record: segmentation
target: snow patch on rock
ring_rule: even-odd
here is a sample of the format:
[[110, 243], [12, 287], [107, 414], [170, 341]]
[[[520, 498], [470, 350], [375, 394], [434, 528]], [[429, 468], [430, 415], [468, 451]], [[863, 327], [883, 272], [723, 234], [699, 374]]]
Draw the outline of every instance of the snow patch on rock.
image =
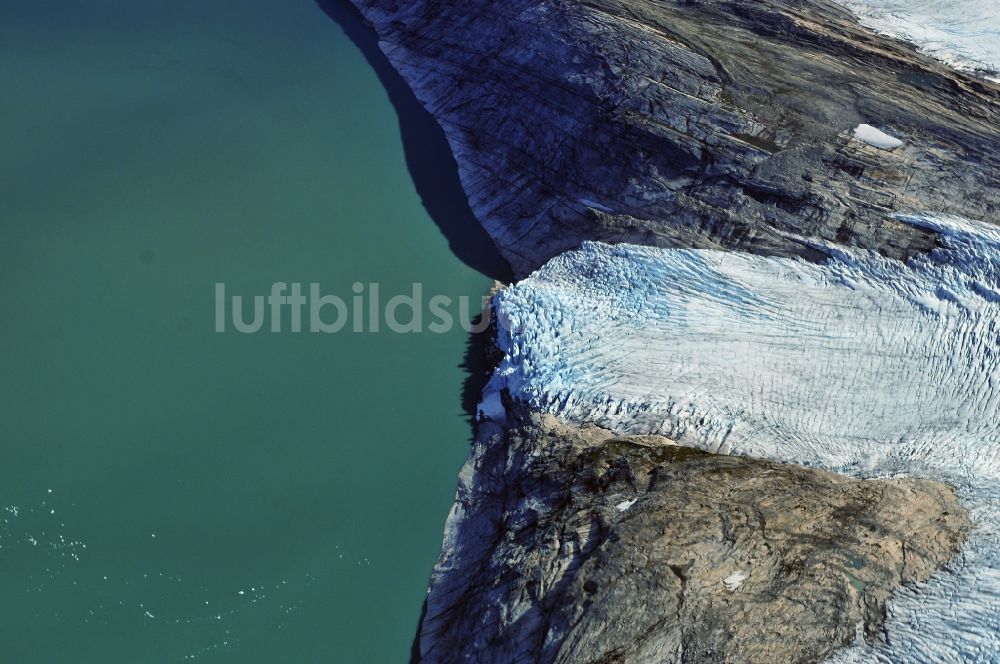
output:
[[855, 138], [870, 145], [887, 150], [891, 150], [901, 146], [904, 141], [889, 135], [873, 126], [866, 124], [860, 124], [855, 128], [854, 133]]
[[622, 512], [626, 511], [634, 505], [637, 501], [637, 499], [633, 499], [629, 500], [625, 500], [620, 502], [615, 506], [617, 510]]
[[746, 572], [738, 571], [731, 574], [723, 580], [723, 584], [728, 591], [733, 592], [737, 591], [742, 585], [748, 575]]

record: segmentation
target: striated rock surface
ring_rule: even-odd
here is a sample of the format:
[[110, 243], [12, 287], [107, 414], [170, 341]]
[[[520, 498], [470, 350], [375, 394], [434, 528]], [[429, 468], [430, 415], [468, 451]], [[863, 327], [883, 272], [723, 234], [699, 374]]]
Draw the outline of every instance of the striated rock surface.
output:
[[883, 619], [887, 598], [898, 586], [923, 581], [955, 553], [971, 523], [952, 491], [940, 483], [923, 480], [858, 480], [823, 471], [765, 461], [708, 454], [676, 446], [657, 436], [617, 437], [597, 427], [572, 428], [548, 416], [528, 415], [517, 405], [518, 415], [506, 431], [486, 423], [462, 475], [457, 501], [448, 522], [445, 546], [433, 577], [419, 643], [424, 662], [636, 662], [813, 662], [843, 645], [875, 636]]
[[[463, 183], [475, 213], [520, 277], [584, 239], [676, 247], [744, 249], [755, 253], [816, 256], [799, 238], [811, 236], [872, 249], [898, 259], [933, 246], [933, 233], [895, 222], [894, 211], [938, 211], [997, 223], [1000, 212], [1000, 86], [948, 68], [906, 45], [876, 36], [843, 8], [823, 0], [461, 0], [353, 0], [378, 32], [385, 52], [443, 127], [459, 163]], [[892, 151], [880, 149], [853, 137], [856, 126], [868, 124], [904, 142]]]

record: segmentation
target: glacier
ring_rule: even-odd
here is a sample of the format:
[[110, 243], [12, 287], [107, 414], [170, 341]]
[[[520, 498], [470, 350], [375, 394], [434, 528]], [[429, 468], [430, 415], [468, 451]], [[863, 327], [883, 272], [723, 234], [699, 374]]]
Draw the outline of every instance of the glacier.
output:
[[923, 585], [902, 588], [891, 601], [883, 640], [838, 651], [836, 661], [880, 661], [991, 662], [1000, 657], [1000, 300], [1000, 231], [994, 226], [952, 217], [910, 214], [900, 220], [940, 233], [938, 249], [904, 263], [869, 252], [808, 241], [831, 256], [825, 263], [709, 250], [676, 250], [592, 242], [554, 258], [532, 276], [498, 294], [494, 303], [502, 360], [485, 391], [483, 418], [503, 418], [500, 395], [505, 391], [535, 408], [575, 423], [592, 422], [622, 434], [661, 434], [698, 449], [799, 463], [865, 478], [911, 476], [940, 480], [953, 485], [977, 525], [957, 558]]
[[864, 25], [889, 36], [911, 42], [925, 52], [958, 69], [992, 72], [994, 81], [1000, 69], [1000, 14], [996, 0], [956, 0], [945, 3], [938, 0], [837, 0], [855, 14]]

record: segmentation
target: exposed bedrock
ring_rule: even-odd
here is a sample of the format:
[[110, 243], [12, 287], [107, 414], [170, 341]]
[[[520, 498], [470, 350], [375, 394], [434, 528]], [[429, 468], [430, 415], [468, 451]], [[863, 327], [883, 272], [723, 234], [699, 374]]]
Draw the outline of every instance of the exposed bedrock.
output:
[[[932, 233], [900, 225], [889, 216], [892, 211], [940, 211], [996, 223], [1000, 214], [1000, 86], [951, 70], [903, 44], [876, 36], [837, 5], [819, 0], [505, 0], [353, 0], [378, 32], [383, 50], [441, 124], [454, 151], [472, 208], [520, 277], [583, 239], [677, 247], [736, 248], [757, 253], [815, 255], [796, 238], [805, 234], [876, 250], [900, 258], [933, 245]], [[868, 123], [905, 142], [893, 151], [882, 150], [853, 138], [853, 128]]]
[[859, 480], [799, 466], [697, 452], [656, 436], [618, 437], [596, 427], [573, 428], [550, 417], [523, 413], [506, 432], [486, 423], [463, 472], [457, 500], [447, 525], [445, 546], [433, 577], [419, 643], [424, 662], [574, 662], [810, 662], [820, 660], [838, 647], [877, 635], [889, 595], [900, 585], [923, 581], [955, 553], [971, 523], [950, 487], [927, 480]]

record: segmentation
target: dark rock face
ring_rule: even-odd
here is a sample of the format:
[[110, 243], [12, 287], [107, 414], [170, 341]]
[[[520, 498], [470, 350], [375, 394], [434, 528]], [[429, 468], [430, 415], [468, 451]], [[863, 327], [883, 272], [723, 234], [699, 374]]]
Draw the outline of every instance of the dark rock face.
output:
[[505, 433], [485, 425], [463, 474], [439, 563], [435, 570], [419, 642], [424, 662], [787, 662], [816, 662], [840, 646], [876, 634], [890, 593], [901, 584], [920, 581], [954, 555], [971, 522], [949, 487], [923, 480], [859, 481], [824, 471], [744, 458], [709, 455], [673, 445], [658, 436], [618, 438], [598, 428], [575, 429], [547, 417], [528, 416]]
[[[813, 236], [874, 249], [896, 258], [930, 248], [935, 240], [928, 232], [903, 226], [891, 218], [894, 210], [948, 212], [987, 221], [1000, 221], [1000, 87], [957, 72], [860, 27], [845, 10], [822, 0], [522, 0], [353, 0], [381, 36], [383, 49], [443, 127], [456, 156], [471, 207], [520, 277], [583, 239], [669, 246], [734, 249], [818, 257], [801, 237]], [[859, 123], [873, 124], [906, 142], [892, 153], [871, 147], [850, 137]]]

